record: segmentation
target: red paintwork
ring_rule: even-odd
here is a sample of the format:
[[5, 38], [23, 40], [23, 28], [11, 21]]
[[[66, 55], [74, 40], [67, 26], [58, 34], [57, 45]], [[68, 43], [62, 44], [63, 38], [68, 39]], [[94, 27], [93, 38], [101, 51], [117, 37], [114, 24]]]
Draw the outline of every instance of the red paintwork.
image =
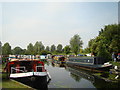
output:
[[[13, 62], [8, 62], [5, 68], [6, 71], [8, 72], [12, 71], [11, 70], [10, 64], [11, 65], [15, 64], [15, 67], [20, 67], [20, 66], [19, 62], [21, 61], [11, 61]], [[42, 72], [45, 72], [46, 71], [44, 67], [44, 63], [40, 61], [37, 61], [33, 60], [32, 63], [33, 61], [32, 65], [33, 67], [31, 68], [35, 71], [33, 72], [36, 72], [36, 67], [38, 63], [42, 64], [43, 68], [42, 66]], [[16, 72], [19, 73], [19, 71]], [[23, 59], [22, 61], [24, 61]], [[26, 60], [25, 62], [27, 62]], [[29, 60], [28, 61], [29, 63]]]

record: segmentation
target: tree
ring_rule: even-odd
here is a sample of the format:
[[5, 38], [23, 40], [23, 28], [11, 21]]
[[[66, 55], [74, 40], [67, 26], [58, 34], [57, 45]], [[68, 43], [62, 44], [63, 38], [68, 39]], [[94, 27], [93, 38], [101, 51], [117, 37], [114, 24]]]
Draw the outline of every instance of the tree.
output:
[[100, 41], [97, 48], [98, 50], [97, 56], [100, 57], [102, 57], [108, 60], [112, 59], [111, 58], [110, 54], [107, 50], [105, 46], [102, 41]]
[[42, 50], [40, 54], [42, 55], [46, 55], [51, 53], [50, 52], [45, 50]]
[[9, 43], [5, 43], [2, 47], [2, 53], [3, 55], [7, 55], [11, 54], [11, 45], [10, 47]]
[[27, 47], [27, 54], [32, 54], [33, 56], [34, 52], [34, 47], [32, 43], [30, 43]]
[[27, 55], [26, 51], [28, 50], [24, 49], [23, 50], [22, 54], [25, 55]]
[[52, 46], [51, 44], [51, 52], [55, 52], [56, 48], [57, 47], [53, 44]]
[[46, 51], [50, 51], [50, 50], [49, 46], [46, 46]]
[[67, 44], [64, 48], [64, 50], [65, 54], [69, 54], [70, 52], [70, 46], [68, 45]]
[[22, 48], [18, 47], [16, 47], [12, 50], [12, 54], [16, 55], [15, 54], [21, 55], [19, 54], [23, 54], [23, 52]]
[[57, 48], [57, 52], [61, 53], [62, 51], [62, 44], [58, 44]]
[[42, 42], [39, 42], [37, 41], [34, 46], [35, 55], [36, 54], [40, 54], [41, 51], [44, 50], [44, 44], [43, 46]]
[[120, 51], [120, 47], [119, 49], [120, 45], [119, 43], [120, 41], [120, 24], [113, 24], [111, 25], [107, 25], [102, 29], [101, 30], [100, 32], [99, 30], [99, 35], [95, 38], [89, 41], [88, 47], [93, 54], [94, 52], [96, 56], [101, 56], [109, 59], [110, 56], [111, 58], [110, 53], [111, 55], [113, 51], [114, 52], [119, 53]]
[[81, 48], [83, 43], [79, 35], [77, 34], [73, 36], [70, 41], [70, 44], [72, 52], [73, 52], [77, 55], [80, 50], [80, 48]]

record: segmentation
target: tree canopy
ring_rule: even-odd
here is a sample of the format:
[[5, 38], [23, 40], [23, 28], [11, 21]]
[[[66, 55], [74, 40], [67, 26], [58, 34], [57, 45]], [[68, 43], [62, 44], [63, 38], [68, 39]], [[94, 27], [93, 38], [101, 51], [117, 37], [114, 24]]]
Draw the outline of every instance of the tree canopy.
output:
[[57, 48], [57, 52], [61, 53], [62, 51], [62, 44], [58, 44]]
[[50, 51], [50, 47], [48, 46], [46, 46], [46, 51]]
[[112, 25], [107, 25], [102, 29], [101, 30], [100, 32], [99, 30], [99, 34], [96, 38], [92, 39], [88, 42], [88, 46], [87, 49], [89, 49], [88, 52], [90, 49], [90, 52], [94, 53], [95, 56], [101, 56], [106, 58], [106, 56], [107, 56], [111, 57], [109, 56], [113, 53], [111, 52], [116, 52], [116, 53], [120, 52], [120, 43], [119, 45], [120, 39], [120, 24], [110, 24]]
[[80, 48], [81, 48], [83, 43], [80, 36], [77, 34], [73, 36], [70, 40], [70, 45], [72, 52], [73, 52], [77, 55], [80, 50]]
[[23, 52], [22, 48], [18, 47], [16, 47], [12, 50], [12, 54], [19, 54], [17, 55], [22, 54], [23, 54]]
[[32, 43], [30, 43], [27, 47], [27, 52], [26, 50], [27, 54], [31, 54], [34, 55], [34, 47]]
[[64, 50], [65, 54], [69, 54], [71, 49], [70, 48], [69, 44], [68, 46], [67, 44], [64, 48]]
[[44, 46], [42, 43], [43, 42], [39, 42], [37, 41], [34, 46], [34, 49], [35, 55], [38, 54], [40, 54], [41, 51], [44, 50], [45, 47]]
[[53, 44], [52, 46], [51, 44], [51, 52], [55, 52], [56, 48], [57, 47]]
[[2, 53], [3, 55], [7, 55], [11, 54], [11, 45], [10, 47], [9, 43], [5, 43], [2, 47]]

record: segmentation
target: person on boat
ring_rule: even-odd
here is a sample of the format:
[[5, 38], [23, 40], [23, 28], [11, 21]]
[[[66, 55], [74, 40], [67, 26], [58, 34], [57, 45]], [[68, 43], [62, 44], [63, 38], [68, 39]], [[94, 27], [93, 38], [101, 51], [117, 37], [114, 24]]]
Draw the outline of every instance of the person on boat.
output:
[[112, 59], [115, 63], [116, 61], [115, 52], [113, 52], [112, 55]]
[[119, 52], [117, 56], [118, 60], [119, 62], [120, 60], [120, 54]]

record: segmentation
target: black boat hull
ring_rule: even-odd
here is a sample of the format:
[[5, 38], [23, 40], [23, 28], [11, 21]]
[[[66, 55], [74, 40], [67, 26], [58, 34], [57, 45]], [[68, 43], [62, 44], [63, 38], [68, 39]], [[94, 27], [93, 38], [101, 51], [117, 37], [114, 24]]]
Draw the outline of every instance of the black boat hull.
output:
[[47, 76], [28, 76], [30, 77], [25, 77], [13, 78], [15, 80], [29, 86], [36, 89], [39, 89], [44, 88], [42, 89], [47, 90], [48, 86], [47, 88]]

